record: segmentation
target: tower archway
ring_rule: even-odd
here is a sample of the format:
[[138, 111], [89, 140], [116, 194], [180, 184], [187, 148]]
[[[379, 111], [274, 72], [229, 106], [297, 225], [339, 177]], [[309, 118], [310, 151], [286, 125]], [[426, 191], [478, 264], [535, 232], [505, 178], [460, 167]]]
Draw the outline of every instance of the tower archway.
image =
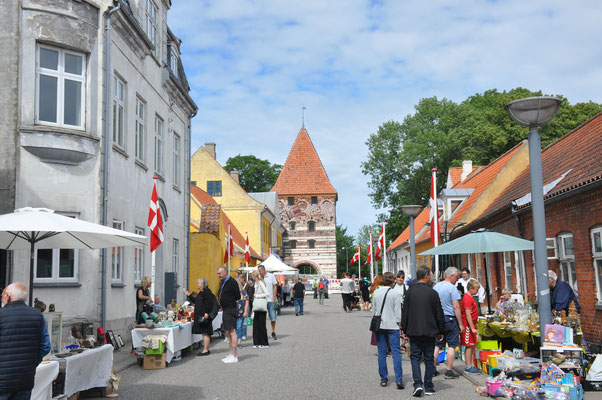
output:
[[295, 263], [293, 267], [299, 269], [299, 275], [306, 276], [319, 276], [323, 274], [320, 268], [316, 263], [309, 260], [300, 260]]

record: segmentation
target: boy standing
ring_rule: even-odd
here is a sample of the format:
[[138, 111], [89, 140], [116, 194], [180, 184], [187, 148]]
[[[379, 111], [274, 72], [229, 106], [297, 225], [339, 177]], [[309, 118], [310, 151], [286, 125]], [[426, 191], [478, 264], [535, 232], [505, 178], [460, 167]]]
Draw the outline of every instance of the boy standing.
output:
[[474, 364], [475, 349], [477, 342], [477, 332], [478, 308], [474, 296], [479, 292], [480, 284], [475, 280], [470, 280], [467, 284], [467, 291], [464, 295], [461, 306], [463, 311], [462, 316], [464, 330], [461, 336], [461, 344], [466, 347], [465, 354], [466, 372], [476, 374], [480, 374], [481, 372]]

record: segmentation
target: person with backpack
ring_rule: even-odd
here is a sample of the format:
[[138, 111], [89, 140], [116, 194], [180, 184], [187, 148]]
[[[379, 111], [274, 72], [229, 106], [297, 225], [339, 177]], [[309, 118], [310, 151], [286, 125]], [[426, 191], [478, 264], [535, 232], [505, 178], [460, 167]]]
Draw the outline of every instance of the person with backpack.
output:
[[318, 285], [318, 289], [319, 303], [320, 306], [323, 306], [324, 302], [324, 298], [326, 290], [326, 285], [323, 278], [320, 278]]

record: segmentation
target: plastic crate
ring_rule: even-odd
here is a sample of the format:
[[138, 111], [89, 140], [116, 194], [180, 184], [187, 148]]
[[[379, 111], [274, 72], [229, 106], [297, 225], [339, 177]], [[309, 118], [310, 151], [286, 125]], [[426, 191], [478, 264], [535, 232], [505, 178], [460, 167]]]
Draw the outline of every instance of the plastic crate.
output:
[[492, 395], [494, 394], [497, 389], [498, 389], [503, 385], [504, 381], [488, 381], [490, 380], [486, 381], [486, 390], [487, 394]]
[[159, 342], [159, 345], [157, 349], [153, 349], [147, 348], [145, 350], [145, 355], [159, 355], [165, 352], [165, 347], [163, 342]]

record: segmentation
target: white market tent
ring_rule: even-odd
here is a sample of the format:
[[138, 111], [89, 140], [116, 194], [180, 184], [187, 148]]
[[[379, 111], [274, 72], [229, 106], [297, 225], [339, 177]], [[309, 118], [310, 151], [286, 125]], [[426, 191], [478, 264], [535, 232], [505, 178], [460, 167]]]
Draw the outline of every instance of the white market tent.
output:
[[[278, 257], [273, 254], [271, 254], [267, 259], [260, 264], [264, 266], [268, 272], [273, 273], [280, 275], [294, 275], [298, 274], [298, 269], [289, 266], [283, 263]], [[244, 267], [239, 269], [240, 272], [251, 272], [255, 271], [258, 267]]]

